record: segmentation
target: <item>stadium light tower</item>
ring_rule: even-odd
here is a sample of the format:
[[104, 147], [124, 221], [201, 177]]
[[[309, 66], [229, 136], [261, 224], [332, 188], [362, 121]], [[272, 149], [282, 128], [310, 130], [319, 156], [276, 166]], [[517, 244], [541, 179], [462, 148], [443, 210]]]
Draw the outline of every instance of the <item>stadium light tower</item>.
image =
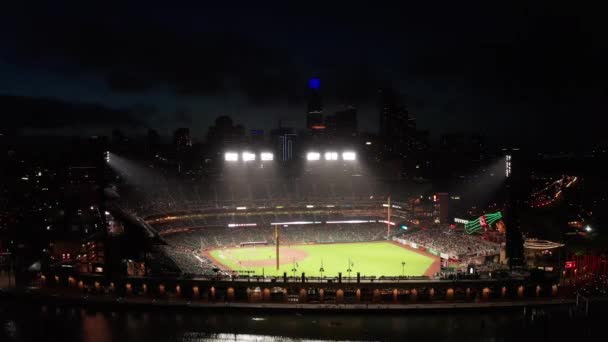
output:
[[306, 156], [307, 161], [316, 161], [320, 160], [320, 153], [318, 152], [308, 152]]
[[262, 152], [260, 156], [262, 161], [273, 161], [274, 158], [273, 153], [269, 152]]
[[254, 161], [256, 160], [256, 156], [255, 153], [247, 152], [243, 152], [242, 155], [242, 160], [245, 162]]
[[230, 162], [234, 162], [238, 161], [239, 158], [238, 153], [234, 152], [226, 152], [224, 157], [225, 161]]
[[324, 157], [326, 161], [334, 161], [338, 160], [338, 153], [336, 152], [325, 152]]
[[110, 161], [110, 153], [111, 152], [108, 151], [104, 152], [104, 159], [106, 163], [109, 163]]
[[355, 161], [356, 159], [356, 153], [352, 151], [346, 151], [342, 153], [342, 159], [345, 161]]

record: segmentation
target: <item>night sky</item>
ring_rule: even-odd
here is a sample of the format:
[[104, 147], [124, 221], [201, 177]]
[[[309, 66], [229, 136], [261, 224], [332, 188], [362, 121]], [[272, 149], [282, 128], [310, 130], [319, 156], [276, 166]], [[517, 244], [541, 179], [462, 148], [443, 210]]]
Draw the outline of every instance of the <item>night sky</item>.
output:
[[494, 139], [541, 146], [595, 143], [602, 139], [601, 118], [607, 113], [608, 43], [603, 10], [579, 7], [574, 1], [560, 5], [553, 1], [541, 2], [486, 1], [478, 3], [418, 1], [416, 5], [382, 5], [377, 1], [365, 5], [352, 2], [335, 3], [306, 1], [297, 6], [287, 2], [228, 2], [223, 6], [180, 7], [155, 7], [149, 2], [132, 2], [116, 7], [79, 2], [48, 1], [44, 6], [39, 3], [4, 5], [0, 13], [0, 95], [13, 95], [96, 104], [125, 111], [101, 121], [93, 112], [41, 120], [34, 115], [17, 116], [0, 107], [5, 126], [27, 132], [49, 132], [63, 134], [86, 131], [108, 133], [112, 126], [139, 133], [151, 126], [166, 135], [178, 126], [190, 126], [194, 136], [203, 138], [207, 127], [218, 115], [229, 115], [249, 129], [275, 127], [279, 119], [297, 128], [304, 128], [308, 78], [320, 77], [326, 112], [331, 113], [347, 104], [358, 105], [361, 130], [377, 131], [377, 87], [391, 85], [403, 93], [410, 110], [417, 118], [419, 127], [431, 130], [434, 136], [447, 131], [479, 131]]

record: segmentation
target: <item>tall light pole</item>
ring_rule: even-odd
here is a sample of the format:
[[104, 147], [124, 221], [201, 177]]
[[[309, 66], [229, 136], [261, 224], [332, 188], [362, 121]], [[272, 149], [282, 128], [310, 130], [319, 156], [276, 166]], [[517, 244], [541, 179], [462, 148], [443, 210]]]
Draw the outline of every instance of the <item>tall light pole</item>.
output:
[[404, 271], [405, 263], [406, 265], [405, 261], [402, 261], [401, 265], [402, 263], [402, 274], [403, 278], [405, 276]]
[[275, 236], [276, 254], [276, 270], [279, 270], [279, 239], [280, 237], [279, 232], [279, 228], [277, 224], [275, 227]]
[[391, 214], [391, 196], [389, 193], [388, 198], [387, 217], [387, 240], [391, 239], [390, 238], [390, 226], [391, 218], [390, 220]]

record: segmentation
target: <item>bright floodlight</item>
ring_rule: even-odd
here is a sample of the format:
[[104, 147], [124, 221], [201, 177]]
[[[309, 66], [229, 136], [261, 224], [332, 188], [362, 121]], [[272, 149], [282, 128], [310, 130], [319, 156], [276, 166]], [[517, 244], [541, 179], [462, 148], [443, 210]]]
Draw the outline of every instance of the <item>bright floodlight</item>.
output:
[[356, 160], [356, 153], [354, 152], [349, 151], [347, 152], [343, 152], [342, 155], [342, 159], [346, 161], [352, 161]]
[[320, 153], [316, 152], [308, 152], [306, 158], [309, 161], [316, 161], [320, 160]]
[[262, 152], [261, 155], [261, 160], [264, 161], [273, 161], [273, 153], [267, 152]]
[[232, 152], [228, 152], [226, 153], [225, 154], [225, 161], [232, 162], [238, 161], [238, 153]]
[[325, 160], [329, 161], [333, 161], [338, 160], [338, 153], [336, 152], [325, 152], [325, 156], [324, 154]]
[[592, 229], [588, 224], [585, 228], [585, 229], [587, 232], [591, 232], [592, 230]]
[[249, 152], [243, 152], [242, 154], [242, 158], [244, 162], [255, 161], [256, 157], [257, 156], [253, 153]]

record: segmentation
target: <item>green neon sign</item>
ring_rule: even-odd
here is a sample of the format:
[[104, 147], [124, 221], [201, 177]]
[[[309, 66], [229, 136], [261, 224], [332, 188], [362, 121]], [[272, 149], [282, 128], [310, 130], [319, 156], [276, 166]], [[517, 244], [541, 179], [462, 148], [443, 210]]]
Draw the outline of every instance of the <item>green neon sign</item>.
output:
[[501, 219], [502, 219], [502, 215], [500, 211], [495, 213], [483, 215], [475, 220], [469, 222], [465, 224], [465, 232], [468, 234], [472, 234], [477, 232], [481, 230], [482, 228], [490, 226]]

